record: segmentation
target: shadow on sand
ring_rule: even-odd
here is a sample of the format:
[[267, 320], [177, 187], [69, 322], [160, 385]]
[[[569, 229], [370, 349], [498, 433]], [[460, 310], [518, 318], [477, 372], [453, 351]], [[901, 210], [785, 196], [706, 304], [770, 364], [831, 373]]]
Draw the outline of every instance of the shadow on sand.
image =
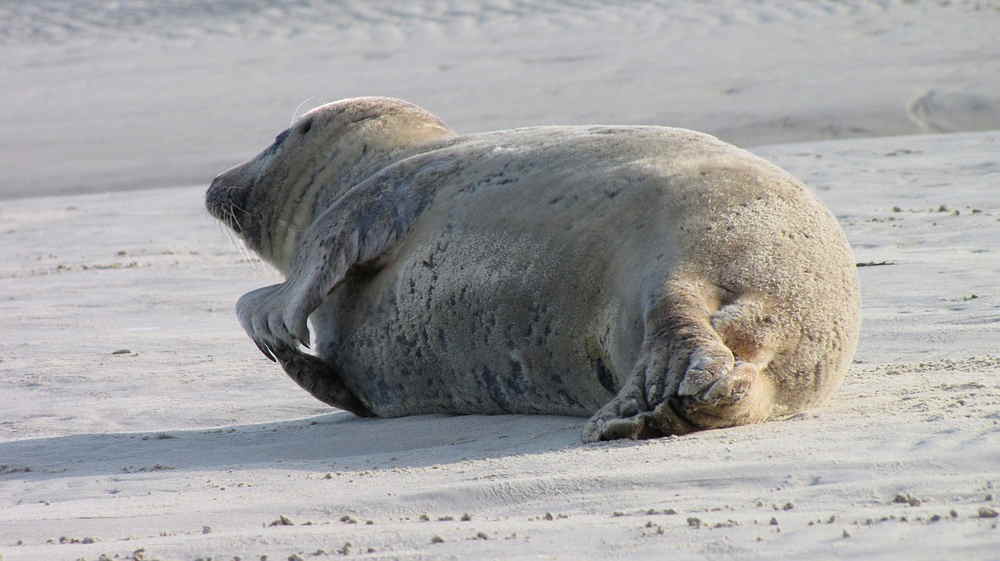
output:
[[258, 468], [265, 465], [282, 469], [327, 470], [358, 470], [382, 467], [420, 467], [452, 463], [464, 460], [541, 453], [582, 446], [580, 432], [585, 418], [509, 415], [485, 416], [453, 416], [431, 415], [392, 419], [361, 419], [343, 411], [304, 419], [206, 429], [171, 430], [154, 432], [86, 434], [0, 442], [0, 480], [94, 475], [165, 470], [201, 470]]

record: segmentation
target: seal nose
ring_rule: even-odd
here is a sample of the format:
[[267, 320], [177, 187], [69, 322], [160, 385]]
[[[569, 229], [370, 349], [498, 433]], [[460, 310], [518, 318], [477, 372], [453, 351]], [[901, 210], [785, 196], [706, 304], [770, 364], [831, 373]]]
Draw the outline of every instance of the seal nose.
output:
[[221, 210], [221, 205], [225, 201], [221, 200], [223, 190], [222, 186], [221, 175], [214, 178], [206, 192], [206, 207], [210, 214], [221, 219], [222, 217], [218, 215], [217, 211]]
[[248, 193], [247, 189], [230, 185], [225, 178], [227, 174], [223, 173], [213, 179], [206, 193], [205, 206], [211, 215], [225, 223], [237, 233], [241, 233], [243, 229], [241, 220], [246, 214], [245, 205]]
[[211, 182], [208, 189], [206, 193], [206, 198], [210, 199], [215, 191], [217, 191], [220, 184], [221, 175], [217, 175]]

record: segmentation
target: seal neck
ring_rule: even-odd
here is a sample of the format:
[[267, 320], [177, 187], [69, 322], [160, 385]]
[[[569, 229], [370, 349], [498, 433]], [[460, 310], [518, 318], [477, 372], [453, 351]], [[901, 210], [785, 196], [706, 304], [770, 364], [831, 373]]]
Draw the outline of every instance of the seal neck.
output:
[[357, 185], [396, 163], [414, 155], [437, 148], [443, 142], [458, 135], [436, 119], [414, 122], [410, 116], [389, 115], [363, 117], [351, 123], [348, 131], [341, 131], [330, 141], [329, 160], [326, 166], [330, 173], [318, 183], [322, 186], [315, 201], [317, 209], [324, 210]]
[[270, 229], [274, 236], [260, 254], [286, 276], [295, 252], [301, 245], [303, 236], [316, 219], [354, 187], [391, 166], [414, 155], [435, 149], [458, 135], [438, 120], [413, 122], [405, 116], [382, 115], [360, 118], [328, 132], [321, 144], [327, 147], [310, 162], [306, 162], [289, 170], [289, 189], [282, 195], [294, 202], [282, 206]]

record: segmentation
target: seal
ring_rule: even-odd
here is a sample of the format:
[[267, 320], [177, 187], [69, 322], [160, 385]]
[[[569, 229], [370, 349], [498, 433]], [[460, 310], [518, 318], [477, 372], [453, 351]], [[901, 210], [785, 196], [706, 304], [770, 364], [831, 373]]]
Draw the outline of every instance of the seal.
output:
[[256, 157], [217, 176], [206, 193], [208, 211], [242, 237], [248, 247], [285, 274], [285, 282], [248, 292], [236, 303], [239, 322], [262, 352], [319, 400], [362, 416], [392, 417], [430, 413], [477, 414], [519, 413], [588, 416], [583, 440], [652, 437], [759, 422], [799, 411], [824, 401], [841, 383], [858, 343], [861, 307], [854, 257], [838, 222], [801, 182], [769, 162], [708, 135], [682, 129], [653, 126], [548, 126], [461, 135], [424, 109], [394, 98], [365, 97], [339, 101], [310, 110]]

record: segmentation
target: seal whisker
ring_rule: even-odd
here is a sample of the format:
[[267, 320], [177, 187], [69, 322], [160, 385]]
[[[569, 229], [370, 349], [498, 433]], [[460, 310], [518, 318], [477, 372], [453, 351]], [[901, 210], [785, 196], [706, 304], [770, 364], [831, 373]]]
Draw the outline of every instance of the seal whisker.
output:
[[241, 240], [237, 240], [232, 229], [231, 216], [230, 218], [231, 211], [228, 209], [222, 209], [224, 215], [217, 220], [216, 225], [222, 234], [232, 244], [234, 248], [246, 257], [250, 258], [247, 250]]
[[229, 240], [235, 250], [239, 252], [246, 257], [245, 248], [241, 240], [238, 240], [228, 225], [220, 224], [220, 229], [225, 237]]
[[314, 99], [314, 96], [310, 96], [298, 104], [292, 114], [291, 119], [289, 125], [290, 126], [295, 123], [298, 118], [299, 114], [298, 114], [301, 107], [313, 99]]
[[[226, 218], [222, 221], [220, 221], [220, 226], [225, 235], [233, 245], [236, 250], [242, 255], [244, 261], [250, 264], [253, 269], [257, 272], [261, 272], [260, 263], [260, 259], [252, 254], [250, 250], [246, 245], [245, 241], [240, 238], [233, 232], [231, 224], [236, 220], [235, 213], [232, 209], [226, 208]], [[226, 225], [221, 224], [226, 221]]]

